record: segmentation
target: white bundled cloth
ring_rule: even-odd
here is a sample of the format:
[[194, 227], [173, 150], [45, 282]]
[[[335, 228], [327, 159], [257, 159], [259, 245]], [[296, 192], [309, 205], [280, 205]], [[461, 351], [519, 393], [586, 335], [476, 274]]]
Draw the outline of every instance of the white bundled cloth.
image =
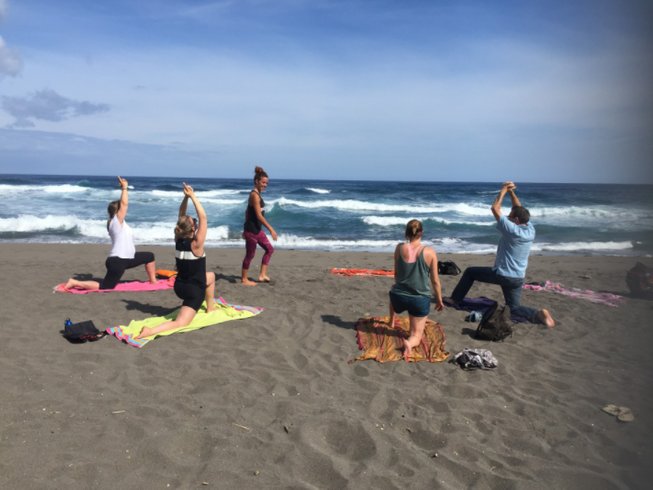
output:
[[478, 368], [483, 369], [490, 369], [498, 367], [498, 361], [489, 350], [483, 349], [473, 349], [465, 348], [454, 356], [453, 361], [465, 369], [474, 369]]

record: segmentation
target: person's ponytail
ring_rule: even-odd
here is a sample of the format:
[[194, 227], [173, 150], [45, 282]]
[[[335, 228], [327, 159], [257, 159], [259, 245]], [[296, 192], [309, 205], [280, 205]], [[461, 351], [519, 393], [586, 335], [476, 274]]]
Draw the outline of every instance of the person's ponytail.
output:
[[408, 222], [406, 226], [405, 235], [406, 239], [411, 241], [418, 237], [422, 235], [423, 231], [423, 227], [421, 221], [413, 219]]
[[107, 230], [109, 230], [109, 228], [111, 221], [118, 211], [119, 211], [120, 207], [120, 202], [118, 199], [117, 201], [113, 201], [109, 203], [107, 210], [109, 217], [107, 223]]
[[194, 231], [193, 220], [186, 216], [180, 216], [174, 230], [175, 237], [175, 241], [184, 238], [191, 238]]

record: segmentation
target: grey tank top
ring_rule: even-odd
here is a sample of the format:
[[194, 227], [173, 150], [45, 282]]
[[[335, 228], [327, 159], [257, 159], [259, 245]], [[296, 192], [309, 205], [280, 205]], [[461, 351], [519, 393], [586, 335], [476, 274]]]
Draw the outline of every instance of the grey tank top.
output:
[[396, 281], [392, 288], [395, 293], [401, 294], [426, 296], [430, 297], [432, 295], [430, 283], [430, 269], [426, 263], [424, 257], [424, 247], [420, 252], [415, 262], [411, 263], [406, 262], [399, 253], [396, 265]]

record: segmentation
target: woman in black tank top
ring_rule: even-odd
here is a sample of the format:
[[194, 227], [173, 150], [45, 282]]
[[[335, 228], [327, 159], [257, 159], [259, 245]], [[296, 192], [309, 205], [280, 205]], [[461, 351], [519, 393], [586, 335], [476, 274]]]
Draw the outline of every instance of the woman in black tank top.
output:
[[261, 195], [268, 185], [268, 174], [259, 166], [255, 167], [254, 188], [250, 193], [248, 204], [245, 215], [244, 231], [242, 235], [246, 242], [246, 254], [242, 264], [241, 277], [242, 284], [248, 286], [255, 286], [258, 284], [248, 278], [248, 272], [251, 262], [255, 256], [257, 245], [262, 247], [265, 253], [262, 259], [260, 271], [258, 278], [259, 282], [271, 282], [268, 273], [268, 268], [271, 256], [274, 250], [262, 228], [264, 227], [268, 229], [274, 241], [278, 238], [276, 232], [269, 223], [264, 216], [264, 209], [265, 204]]
[[[175, 231], [175, 253], [177, 269], [177, 276], [175, 282], [175, 293], [182, 299], [183, 303], [175, 320], [166, 322], [154, 327], [144, 327], [136, 338], [148, 337], [166, 331], [186, 326], [193, 320], [202, 303], [206, 300], [206, 312], [215, 310], [215, 272], [206, 272], [206, 258], [204, 250], [204, 245], [208, 228], [205, 210], [195, 195], [192, 187], [184, 183], [184, 197], [179, 209], [179, 216]], [[192, 201], [198, 216], [197, 220], [186, 214], [188, 199]]]
[[[250, 198], [247, 206], [244, 227], [244, 231], [257, 234], [262, 230], [262, 222], [257, 218], [256, 207], [252, 202], [255, 202], [258, 197], [258, 204], [259, 202], [260, 213], [264, 218], [265, 214], [265, 203], [259, 190], [255, 188], [250, 193]], [[257, 194], [254, 196], [251, 194]]]

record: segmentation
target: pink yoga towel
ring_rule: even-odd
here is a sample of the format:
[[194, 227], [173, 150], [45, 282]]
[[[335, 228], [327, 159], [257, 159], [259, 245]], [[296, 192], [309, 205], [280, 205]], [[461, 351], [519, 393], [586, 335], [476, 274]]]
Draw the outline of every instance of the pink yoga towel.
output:
[[597, 292], [586, 289], [586, 290], [575, 288], [567, 288], [559, 283], [555, 283], [547, 280], [544, 285], [532, 284], [526, 284], [522, 287], [527, 290], [538, 291], [547, 291], [560, 294], [574, 298], [586, 300], [595, 303], [607, 305], [613, 307], [617, 307], [623, 301], [623, 297], [612, 293], [604, 292]]
[[65, 289], [65, 283], [58, 284], [53, 288], [53, 292], [80, 294], [114, 292], [127, 292], [150, 291], [155, 291], [172, 289], [174, 287], [175, 277], [164, 279], [160, 279], [154, 284], [147, 282], [138, 281], [124, 282], [117, 284], [114, 289], [95, 290], [71, 289]]

